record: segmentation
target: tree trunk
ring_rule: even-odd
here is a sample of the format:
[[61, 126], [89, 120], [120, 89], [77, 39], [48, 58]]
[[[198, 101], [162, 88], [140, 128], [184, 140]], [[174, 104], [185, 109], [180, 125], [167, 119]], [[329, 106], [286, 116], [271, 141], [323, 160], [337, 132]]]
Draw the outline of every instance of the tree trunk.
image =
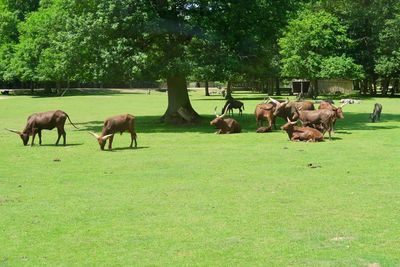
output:
[[168, 107], [165, 113], [161, 118], [162, 121], [167, 123], [176, 124], [193, 123], [199, 121], [200, 117], [192, 107], [190, 101], [187, 88], [186, 79], [183, 75], [175, 75], [167, 78], [168, 102]]
[[391, 96], [394, 96], [397, 91], [398, 91], [399, 85], [399, 79], [395, 78], [397, 79], [393, 79], [392, 87], [391, 92]]
[[369, 80], [365, 79], [363, 81], [362, 79], [361, 86], [361, 91], [363, 95], [366, 95], [368, 90], [368, 81]]
[[388, 91], [390, 80], [389, 78], [382, 78], [381, 83], [381, 94], [384, 96], [386, 96]]
[[229, 80], [227, 84], [226, 94], [225, 98], [228, 99], [228, 98], [232, 98], [232, 96], [231, 83]]
[[375, 95], [374, 91], [375, 93], [374, 86], [374, 79], [372, 78], [368, 80], [368, 89], [371, 96], [374, 96]]
[[361, 89], [360, 85], [360, 81], [358, 80], [354, 80], [353, 82], [353, 86], [355, 91], [360, 91], [360, 95], [362, 92], [359, 90], [361, 90], [360, 87]]
[[29, 82], [29, 83], [31, 94], [34, 94], [34, 85], [32, 81]]
[[210, 96], [209, 89], [209, 82], [207, 81], [205, 81], [205, 96]]
[[318, 95], [318, 80], [316, 79], [311, 79], [310, 84], [310, 86], [308, 96], [313, 98], [315, 99]]
[[279, 78], [276, 78], [275, 81], [275, 85], [276, 95], [279, 96], [281, 95], [280, 88], [280, 82]]

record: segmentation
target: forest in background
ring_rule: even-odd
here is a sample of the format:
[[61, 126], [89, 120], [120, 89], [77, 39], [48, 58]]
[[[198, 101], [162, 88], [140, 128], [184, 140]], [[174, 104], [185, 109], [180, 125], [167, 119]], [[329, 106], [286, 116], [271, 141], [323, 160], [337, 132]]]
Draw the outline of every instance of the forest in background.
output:
[[143, 84], [151, 85], [160, 82], [166, 82], [168, 89], [169, 105], [166, 114], [174, 114], [179, 107], [183, 107], [196, 117], [187, 95], [187, 81], [224, 81], [228, 87], [228, 95], [231, 83], [249, 83], [257, 85], [261, 89], [279, 94], [278, 80], [296, 78], [311, 80], [311, 94], [318, 94], [317, 79], [353, 79], [355, 88], [365, 95], [394, 95], [399, 89], [400, 53], [400, 4], [394, 0], [338, 0], [302, 1], [256, 0], [236, 1], [214, 0], [96, 0], [0, 0], [0, 83], [2, 88], [60, 88], [109, 85], [122, 87]]

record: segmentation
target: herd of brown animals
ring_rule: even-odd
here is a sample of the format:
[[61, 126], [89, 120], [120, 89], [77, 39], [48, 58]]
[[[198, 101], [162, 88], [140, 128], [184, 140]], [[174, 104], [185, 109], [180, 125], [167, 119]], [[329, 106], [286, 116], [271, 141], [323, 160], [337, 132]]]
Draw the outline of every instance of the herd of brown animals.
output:
[[[287, 132], [290, 140], [295, 141], [305, 141], [309, 142], [324, 141], [324, 133], [328, 132], [330, 140], [336, 120], [345, 118], [344, 117], [342, 108], [348, 103], [343, 104], [339, 107], [334, 106], [332, 101], [322, 101], [317, 110], [311, 101], [287, 101], [281, 102], [269, 97], [269, 100], [261, 104], [256, 105], [255, 114], [257, 125], [257, 133], [263, 133], [272, 131], [272, 127], [276, 129], [275, 121], [276, 117], [280, 117], [288, 122], [280, 128]], [[66, 145], [66, 134], [64, 127], [67, 118], [74, 127], [78, 129], [71, 121], [67, 113], [59, 110], [31, 114], [28, 118], [24, 130], [20, 131], [6, 128], [6, 130], [18, 134], [22, 140], [24, 145], [28, 144], [31, 135], [31, 146], [34, 145], [35, 136], [38, 135], [40, 146], [42, 143], [42, 130], [51, 130], [57, 127], [58, 135], [56, 143], [57, 146], [62, 135], [63, 139], [63, 144]], [[135, 131], [135, 117], [129, 114], [125, 114], [107, 118], [104, 122], [102, 131], [100, 135], [93, 132], [88, 132], [97, 139], [101, 150], [104, 150], [106, 144], [108, 139], [108, 149], [111, 150], [115, 132], [116, 133], [130, 132], [131, 136], [130, 149], [135, 143], [135, 149], [137, 146], [137, 135]], [[210, 125], [214, 126], [218, 129], [216, 134], [232, 134], [241, 132], [241, 125], [234, 119], [225, 117], [232, 108], [238, 108], [241, 115], [241, 108], [245, 108], [242, 102], [233, 99], [229, 99], [223, 109], [223, 114], [219, 115], [215, 112], [216, 118], [211, 121]], [[377, 103], [371, 116], [373, 122], [379, 120], [382, 106]], [[264, 121], [268, 122], [268, 126], [263, 126]], [[301, 126], [297, 126], [298, 121], [301, 121]]]
[[[313, 103], [309, 101], [288, 101], [280, 102], [270, 97], [268, 102], [256, 105], [255, 114], [258, 129], [257, 130], [258, 134], [272, 131], [272, 127], [276, 128], [275, 120], [277, 116], [284, 119], [288, 122], [280, 128], [286, 131], [291, 141], [323, 141], [325, 132], [328, 132], [330, 140], [336, 120], [344, 118], [342, 108], [347, 104], [343, 104], [339, 107], [334, 106], [332, 102], [326, 101], [321, 102], [318, 109], [316, 110]], [[225, 111], [222, 116], [216, 114], [216, 118], [209, 123], [217, 127], [217, 134], [222, 134], [241, 133], [241, 128], [238, 122], [231, 118], [224, 118], [229, 108], [229, 104], [225, 106]], [[302, 126], [296, 126], [297, 121], [301, 121]], [[267, 121], [268, 125], [263, 127], [263, 121]]]

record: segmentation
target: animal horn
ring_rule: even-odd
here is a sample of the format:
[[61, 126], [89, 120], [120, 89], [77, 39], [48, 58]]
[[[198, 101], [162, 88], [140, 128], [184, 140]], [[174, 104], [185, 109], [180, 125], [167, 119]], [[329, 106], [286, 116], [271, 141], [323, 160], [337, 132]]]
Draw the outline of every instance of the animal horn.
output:
[[280, 102], [276, 100], [270, 97], [269, 96], [269, 100], [275, 103], [276, 104], [278, 104]]
[[297, 120], [296, 122], [292, 122], [289, 118], [290, 117], [287, 117], [287, 121], [291, 124], [293, 125], [297, 123]]
[[99, 134], [98, 136], [96, 133], [89, 131], [87, 132], [92, 135], [97, 139], [99, 138]]
[[101, 137], [103, 139], [101, 140], [106, 140], [111, 137], [113, 136], [113, 134], [109, 134]]
[[343, 103], [340, 107], [341, 108], [343, 108], [346, 104], [347, 106], [348, 102]]
[[21, 132], [16, 130], [6, 128], [4, 129], [14, 133], [21, 135]]
[[224, 114], [219, 117], [222, 118], [226, 115], [229, 108], [230, 104], [228, 104], [225, 109], [225, 110]]
[[217, 105], [214, 110], [214, 112], [217, 118], [219, 115], [217, 113]]

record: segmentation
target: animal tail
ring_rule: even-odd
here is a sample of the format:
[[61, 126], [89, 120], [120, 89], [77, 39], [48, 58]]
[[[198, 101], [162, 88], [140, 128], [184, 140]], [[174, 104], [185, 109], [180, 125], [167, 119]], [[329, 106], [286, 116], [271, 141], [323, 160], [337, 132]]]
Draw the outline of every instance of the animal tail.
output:
[[71, 125], [77, 129], [80, 129], [74, 125], [70, 119], [70, 118], [67, 113], [64, 114], [67, 116], [68, 120], [71, 124]]

